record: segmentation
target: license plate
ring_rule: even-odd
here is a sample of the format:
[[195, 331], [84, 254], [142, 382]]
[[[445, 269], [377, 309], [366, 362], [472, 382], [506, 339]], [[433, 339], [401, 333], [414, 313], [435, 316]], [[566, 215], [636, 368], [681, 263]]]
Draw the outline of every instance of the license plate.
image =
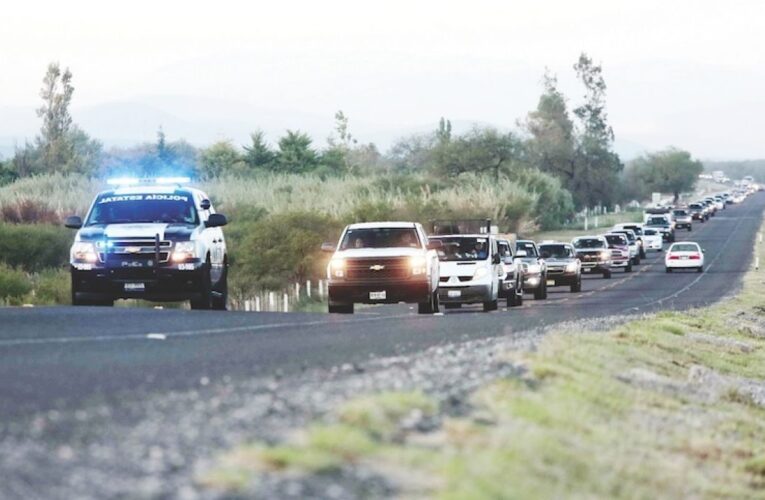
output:
[[461, 297], [461, 290], [450, 290], [447, 292], [447, 296], [450, 298], [457, 298]]
[[688, 256], [681, 256], [681, 260], [688, 260]]
[[369, 296], [370, 300], [385, 300], [387, 295], [385, 291], [378, 291], [376, 292], [370, 292]]
[[546, 283], [548, 286], [553, 286], [555, 285], [555, 281], [553, 280], [547, 280]]
[[125, 283], [124, 286], [124, 290], [127, 291], [144, 291], [145, 289], [145, 283]]

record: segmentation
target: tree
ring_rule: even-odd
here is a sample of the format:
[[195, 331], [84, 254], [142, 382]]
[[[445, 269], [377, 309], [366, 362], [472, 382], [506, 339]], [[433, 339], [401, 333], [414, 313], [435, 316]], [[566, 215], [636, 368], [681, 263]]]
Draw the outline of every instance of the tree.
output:
[[259, 130], [251, 134], [251, 146], [244, 146], [245, 153], [243, 159], [246, 164], [253, 170], [262, 169], [273, 169], [276, 157], [276, 153], [273, 152], [265, 140], [265, 134]]
[[203, 150], [200, 155], [199, 167], [201, 175], [205, 178], [210, 178], [219, 177], [225, 175], [239, 175], [246, 174], [248, 169], [240, 154], [232, 144], [228, 141], [220, 141]]
[[62, 71], [58, 63], [51, 63], [48, 67], [40, 94], [44, 104], [37, 111], [37, 115], [43, 119], [43, 123], [40, 134], [37, 139], [37, 144], [41, 151], [41, 161], [47, 170], [53, 170], [69, 162], [73, 154], [71, 143], [67, 140], [72, 124], [72, 120], [69, 109], [74, 91], [72, 83], [72, 74], [68, 68]]
[[450, 120], [441, 117], [439, 121], [439, 126], [436, 132], [436, 138], [439, 143], [443, 143], [451, 141], [452, 130], [452, 126]]
[[285, 136], [281, 137], [278, 143], [278, 151], [276, 161], [276, 170], [283, 173], [304, 173], [312, 171], [319, 165], [319, 159], [315, 150], [311, 148], [312, 140], [308, 135], [299, 131], [288, 130]]
[[614, 134], [607, 120], [605, 105], [606, 84], [602, 74], [601, 66], [595, 65], [590, 57], [583, 52], [574, 66], [577, 76], [585, 88], [584, 103], [573, 110], [579, 120], [581, 129], [576, 151], [574, 180], [569, 187], [573, 194], [578, 206], [592, 206], [598, 204], [610, 205], [614, 203], [619, 174], [623, 166], [618, 156], [612, 149]]
[[338, 137], [330, 136], [328, 139], [328, 148], [322, 155], [321, 162], [323, 166], [338, 173], [350, 173], [356, 171], [359, 165], [356, 161], [358, 156], [355, 153], [357, 142], [356, 138], [350, 133], [348, 117], [344, 114], [342, 110], [338, 110], [335, 115], [335, 132]]
[[451, 138], [447, 141], [437, 143], [433, 151], [433, 167], [436, 174], [440, 175], [453, 176], [465, 173], [489, 174], [498, 180], [502, 171], [507, 171], [514, 161], [520, 159], [521, 149], [521, 142], [511, 133], [504, 134], [493, 128], [475, 128], [466, 134]]
[[525, 123], [525, 129], [532, 135], [525, 145], [528, 160], [534, 167], [556, 176], [567, 186], [572, 184], [577, 172], [575, 162], [576, 140], [574, 134], [574, 125], [569, 115], [565, 98], [562, 93], [558, 90], [556, 77], [546, 72], [543, 78], [544, 91], [540, 97], [536, 110], [529, 113]]
[[680, 193], [692, 190], [699, 176], [703, 171], [703, 165], [699, 160], [694, 160], [689, 152], [675, 148], [670, 148], [665, 150], [645, 155], [633, 161], [628, 170], [632, 178], [642, 183], [647, 192], [671, 192], [676, 203], [679, 199]]

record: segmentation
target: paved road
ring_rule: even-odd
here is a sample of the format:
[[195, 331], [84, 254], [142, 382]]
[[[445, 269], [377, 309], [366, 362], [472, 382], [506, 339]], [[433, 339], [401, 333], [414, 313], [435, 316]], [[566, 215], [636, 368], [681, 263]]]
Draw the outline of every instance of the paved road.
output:
[[55, 307], [27, 309], [17, 308], [0, 309], [0, 422], [24, 418], [37, 411], [77, 407], [95, 402], [108, 403], [151, 393], [193, 387], [203, 378], [259, 376], [325, 367], [418, 350], [441, 343], [507, 334], [567, 320], [666, 309], [681, 309], [708, 304], [738, 288], [741, 276], [751, 265], [752, 246], [765, 207], [765, 193], [758, 193], [741, 205], [730, 207], [705, 224], [694, 224], [694, 232], [678, 232], [678, 238], [698, 241], [706, 250], [706, 273], [698, 274], [694, 272], [665, 274], [662, 254], [652, 254], [630, 274], [615, 273], [611, 280], [587, 276], [581, 294], [554, 290], [547, 301], [535, 301], [528, 296], [523, 307], [486, 314], [469, 307], [440, 316], [420, 316], [405, 305], [365, 309], [353, 317], [318, 314], [298, 314]]

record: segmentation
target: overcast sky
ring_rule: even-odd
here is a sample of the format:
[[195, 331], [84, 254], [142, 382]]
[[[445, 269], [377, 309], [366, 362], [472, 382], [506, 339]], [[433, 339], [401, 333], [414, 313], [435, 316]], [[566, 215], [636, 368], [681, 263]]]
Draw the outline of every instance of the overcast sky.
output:
[[195, 143], [228, 138], [238, 141], [258, 127], [275, 134], [286, 125], [311, 131], [321, 141], [330, 133], [334, 111], [344, 109], [361, 140], [389, 141], [391, 135], [434, 125], [442, 115], [456, 122], [477, 122], [512, 128], [536, 103], [545, 66], [557, 75], [573, 107], [583, 94], [570, 68], [583, 50], [603, 65], [608, 88], [608, 112], [618, 140], [636, 147], [654, 149], [672, 145], [686, 148], [700, 158], [765, 157], [765, 42], [765, 2], [759, 1], [461, 1], [334, 1], [208, 2], [155, 1], [103, 2], [30, 0], [4, 5], [0, 33], [0, 137], [17, 139], [34, 132], [37, 118], [25, 119], [26, 111], [37, 105], [41, 78], [50, 60], [71, 68], [75, 79], [75, 122], [82, 114], [88, 132], [109, 142], [126, 134], [124, 113], [160, 113], [135, 122], [148, 129], [137, 140], [152, 136], [163, 119], [186, 124]]

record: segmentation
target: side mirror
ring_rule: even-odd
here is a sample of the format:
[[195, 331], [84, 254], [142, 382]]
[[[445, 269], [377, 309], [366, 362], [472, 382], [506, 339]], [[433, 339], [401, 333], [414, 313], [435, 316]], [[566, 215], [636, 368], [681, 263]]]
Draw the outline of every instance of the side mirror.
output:
[[221, 227], [227, 225], [227, 219], [224, 215], [215, 213], [217, 214], [211, 214], [205, 224], [206, 227], [209, 228]]
[[516, 258], [523, 258], [528, 256], [528, 253], [524, 250], [518, 250], [515, 255]]
[[435, 250], [440, 249], [443, 247], [443, 242], [440, 240], [429, 240], [427, 245], [427, 249], [431, 250]]
[[202, 210], [209, 210], [211, 206], [211, 203], [209, 199], [205, 199], [201, 201], [200, 206]]
[[323, 242], [321, 246], [321, 251], [331, 253], [335, 252], [336, 246], [334, 243], [329, 242]]
[[70, 216], [65, 219], [64, 226], [71, 229], [80, 229], [83, 224], [81, 217], [77, 216]]
[[492, 264], [500, 264], [501, 262], [501, 258], [499, 254], [497, 253], [498, 254], [494, 254], [492, 258]]

